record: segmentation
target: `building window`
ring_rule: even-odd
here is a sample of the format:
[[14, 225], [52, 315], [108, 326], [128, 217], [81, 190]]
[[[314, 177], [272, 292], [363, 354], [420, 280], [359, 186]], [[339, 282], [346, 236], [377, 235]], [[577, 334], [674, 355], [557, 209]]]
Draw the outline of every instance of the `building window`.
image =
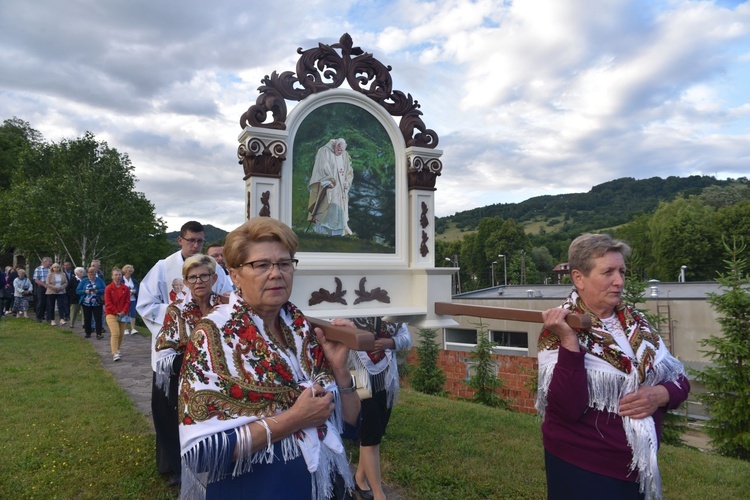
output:
[[475, 346], [477, 342], [477, 330], [450, 328], [446, 328], [445, 333], [445, 343]]
[[528, 349], [529, 345], [527, 332], [498, 331], [494, 330], [490, 332], [491, 334], [491, 341], [498, 347], [511, 347]]

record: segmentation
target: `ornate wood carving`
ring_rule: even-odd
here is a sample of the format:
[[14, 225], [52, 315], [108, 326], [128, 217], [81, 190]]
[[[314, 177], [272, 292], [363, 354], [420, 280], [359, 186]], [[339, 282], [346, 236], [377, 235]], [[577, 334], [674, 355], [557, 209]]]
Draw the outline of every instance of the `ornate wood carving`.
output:
[[407, 158], [409, 189], [435, 190], [436, 177], [441, 175], [442, 167], [442, 162], [436, 158], [431, 158], [426, 160], [418, 156]]
[[271, 215], [270, 207], [269, 203], [270, 197], [270, 191], [266, 191], [261, 194], [261, 201], [262, 207], [259, 212], [259, 217], [270, 217]]
[[426, 203], [425, 202], [421, 202], [421, 207], [420, 226], [424, 229], [429, 225], [429, 221], [427, 215], [428, 211], [428, 207]]
[[270, 177], [279, 178], [283, 162], [286, 160], [287, 147], [284, 141], [280, 140], [274, 140], [266, 144], [260, 138], [253, 138], [248, 141], [247, 146], [240, 144], [237, 152], [239, 163], [243, 165], [244, 175], [243, 181], [251, 176]]
[[[296, 73], [286, 71], [279, 74], [275, 71], [261, 79], [262, 84], [258, 89], [260, 93], [255, 103], [240, 117], [240, 125], [243, 129], [247, 126], [284, 130], [287, 115], [286, 100], [300, 101], [313, 94], [340, 87], [346, 81], [352, 89], [361, 93], [379, 104], [392, 116], [401, 116], [399, 126], [407, 147], [415, 146], [433, 149], [437, 147], [439, 139], [434, 130], [427, 129], [421, 118], [420, 104], [410, 95], [398, 90], [394, 90], [390, 73], [391, 67], [385, 65], [358, 47], [354, 47], [351, 36], [346, 32], [337, 43], [330, 45], [319, 43], [318, 47], [305, 50], [298, 48], [299, 58], [296, 65]], [[270, 112], [273, 118], [271, 122], [265, 123]]]
[[423, 258], [429, 253], [427, 242], [429, 238], [425, 230], [429, 224], [429, 220], [427, 216], [428, 210], [427, 204], [423, 201], [421, 204], [420, 226], [422, 227], [421, 238], [420, 253]]
[[422, 238], [420, 248], [420, 253], [422, 257], [425, 257], [429, 252], [429, 250], [427, 244], [426, 244], [429, 238], [426, 232], [423, 229], [422, 234]]
[[335, 278], [336, 286], [336, 292], [331, 292], [322, 288], [317, 291], [312, 293], [308, 302], [309, 307], [324, 302], [339, 303], [347, 306], [347, 301], [342, 297], [346, 294], [346, 290], [342, 290], [342, 281], [337, 277]]
[[366, 302], [376, 300], [385, 303], [390, 303], [390, 298], [387, 291], [377, 287], [368, 292], [364, 287], [366, 280], [364, 276], [359, 283], [359, 289], [354, 291], [358, 298], [354, 302], [354, 306], [362, 302]]

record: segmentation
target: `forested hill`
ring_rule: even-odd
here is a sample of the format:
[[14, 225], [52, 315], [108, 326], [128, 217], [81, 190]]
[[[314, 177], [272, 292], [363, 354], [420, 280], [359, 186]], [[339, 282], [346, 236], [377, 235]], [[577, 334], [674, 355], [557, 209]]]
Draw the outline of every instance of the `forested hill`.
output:
[[705, 188], [712, 185], [723, 186], [730, 185], [730, 181], [718, 180], [710, 176], [695, 176], [685, 177], [669, 177], [665, 179], [657, 177], [639, 180], [632, 178], [621, 178], [595, 186], [588, 192], [534, 197], [519, 203], [497, 204], [460, 212], [448, 217], [438, 218], [436, 225], [438, 233], [442, 233], [451, 221], [459, 229], [474, 230], [482, 219], [490, 217], [500, 217], [504, 219], [513, 219], [523, 225], [535, 221], [547, 221], [550, 226], [555, 226], [558, 221], [574, 225], [582, 231], [613, 227], [627, 222], [637, 215], [649, 213], [655, 209], [660, 201], [670, 201], [678, 196], [698, 195]]

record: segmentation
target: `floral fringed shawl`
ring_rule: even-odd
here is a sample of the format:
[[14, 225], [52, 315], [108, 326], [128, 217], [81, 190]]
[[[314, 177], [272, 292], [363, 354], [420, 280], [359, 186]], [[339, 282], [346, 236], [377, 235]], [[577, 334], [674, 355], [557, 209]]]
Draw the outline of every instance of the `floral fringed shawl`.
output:
[[[667, 382], [677, 382], [685, 373], [682, 363], [671, 355], [658, 334], [652, 331], [647, 321], [637, 310], [620, 304], [614, 311], [636, 356], [632, 359], [620, 346], [598, 317], [586, 307], [577, 292], [573, 291], [562, 306], [577, 314], [587, 315], [591, 318], [592, 326], [589, 330], [577, 330], [579, 345], [585, 353], [584, 360], [587, 376], [589, 400], [589, 407], [617, 414], [621, 398], [638, 390], [639, 386], [652, 386]], [[640, 490], [648, 498], [662, 498], [661, 482], [657, 461], [657, 436], [653, 417], [638, 419], [622, 417], [623, 424], [628, 444], [633, 454], [630, 471], [637, 470]], [[538, 349], [539, 369], [536, 408], [540, 415], [544, 417], [547, 401], [547, 395], [560, 346], [559, 336], [545, 329], [540, 335]]]
[[[167, 308], [163, 325], [155, 342], [155, 347], [157, 359], [156, 363], [157, 367], [155, 381], [155, 385], [165, 393], [169, 393], [170, 376], [174, 374], [172, 370], [173, 362], [177, 355], [184, 353], [191, 332], [203, 315], [198, 304], [193, 299], [188, 289], [184, 296], [173, 302]], [[221, 296], [211, 293], [209, 300], [212, 309], [221, 303]]]
[[350, 351], [349, 363], [357, 372], [357, 387], [365, 388], [371, 393], [386, 390], [388, 408], [392, 408], [397, 403], [399, 391], [398, 366], [395, 351], [411, 348], [411, 337], [407, 326], [403, 323], [395, 323], [382, 320], [378, 317], [352, 318], [357, 328], [371, 332], [376, 339], [391, 338], [395, 341], [395, 348], [377, 351]]
[[[302, 313], [289, 302], [280, 311], [281, 325], [288, 349], [279, 347], [263, 322], [236, 293], [232, 293], [228, 304], [220, 306], [196, 325], [188, 343], [181, 377], [178, 410], [182, 451], [182, 498], [204, 497], [207, 484], [223, 479], [225, 470], [232, 466], [232, 477], [251, 472], [253, 463], [271, 463], [275, 460], [289, 461], [302, 455], [312, 476], [311, 498], [329, 498], [333, 490], [333, 476], [337, 473], [343, 477], [347, 489], [355, 487], [340, 435], [343, 425], [341, 401], [332, 373], [321, 346]], [[290, 408], [302, 392], [316, 381], [333, 394], [336, 410], [322, 427], [303, 429], [281, 441], [282, 458], [273, 455], [273, 444], [252, 454], [251, 434], [246, 426], [254, 421], [268, 429], [264, 420]], [[236, 431], [238, 457], [233, 465], [228, 435]]]

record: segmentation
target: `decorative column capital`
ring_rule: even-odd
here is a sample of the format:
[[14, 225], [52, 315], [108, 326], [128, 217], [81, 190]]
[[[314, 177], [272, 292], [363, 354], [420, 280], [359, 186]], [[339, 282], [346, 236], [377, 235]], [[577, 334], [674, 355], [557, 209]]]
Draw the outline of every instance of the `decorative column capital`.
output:
[[437, 177], [441, 175], [442, 169], [442, 163], [440, 159], [443, 151], [431, 149], [412, 147], [406, 149], [407, 159], [408, 185], [410, 190], [417, 189], [421, 190], [434, 191]]
[[262, 130], [259, 134], [257, 129], [248, 128], [239, 137], [240, 144], [237, 151], [238, 162], [243, 166], [244, 174], [243, 181], [253, 176], [280, 178], [282, 165], [286, 159], [287, 147], [285, 133], [280, 134], [269, 133], [273, 130]]

